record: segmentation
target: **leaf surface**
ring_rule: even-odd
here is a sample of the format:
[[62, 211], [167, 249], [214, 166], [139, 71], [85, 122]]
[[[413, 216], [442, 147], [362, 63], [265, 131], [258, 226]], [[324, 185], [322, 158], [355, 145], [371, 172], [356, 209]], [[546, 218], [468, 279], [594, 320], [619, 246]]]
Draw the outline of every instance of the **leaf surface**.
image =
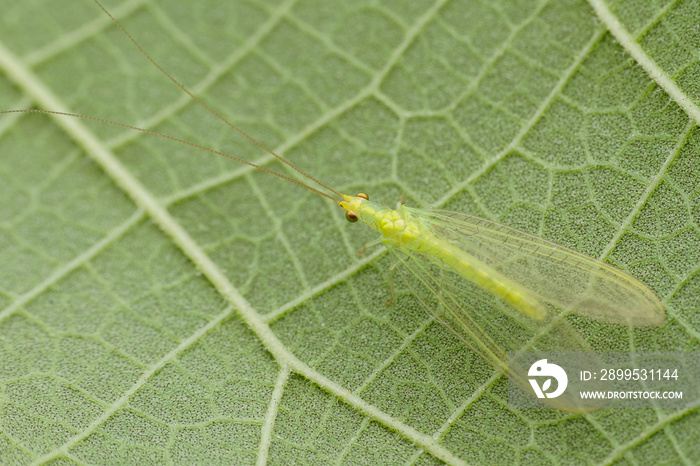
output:
[[[76, 463], [254, 463], [421, 463], [698, 462], [699, 400], [688, 400], [686, 409], [602, 410], [584, 415], [508, 409], [506, 381], [426, 313], [404, 289], [387, 309], [389, 258], [378, 249], [355, 256], [373, 233], [346, 223], [338, 207], [295, 186], [214, 155], [129, 130], [88, 121], [32, 115], [2, 115], [0, 127], [0, 458], [21, 464], [59, 459]], [[663, 327], [629, 327], [574, 321], [593, 348], [603, 350], [699, 350], [700, 236], [698, 103], [698, 7], [694, 1], [546, 1], [538, 0], [395, 2], [129, 0], [105, 5], [163, 67], [215, 109], [250, 135], [341, 192], [369, 191], [374, 199], [466, 212], [513, 226], [606, 261], [631, 273], [656, 291], [668, 313]], [[92, 2], [0, 2], [0, 92], [3, 109], [34, 108], [69, 111], [131, 124], [200, 143], [290, 175], [282, 165], [200, 108], [148, 63]]]

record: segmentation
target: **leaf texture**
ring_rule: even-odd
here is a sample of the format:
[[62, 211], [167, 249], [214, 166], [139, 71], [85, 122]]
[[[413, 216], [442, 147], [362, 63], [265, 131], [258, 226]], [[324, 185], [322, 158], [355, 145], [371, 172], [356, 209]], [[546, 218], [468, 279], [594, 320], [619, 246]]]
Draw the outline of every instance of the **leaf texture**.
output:
[[[7, 463], [267, 463], [427, 464], [432, 463], [698, 463], [699, 399], [678, 410], [598, 411], [584, 415], [508, 409], [505, 380], [445, 327], [434, 321], [404, 286], [387, 309], [389, 257], [377, 249], [355, 255], [373, 235], [345, 222], [339, 208], [290, 184], [207, 153], [105, 124], [33, 115], [0, 116], [0, 457]], [[699, 137], [694, 109], [698, 104], [697, 5], [694, 1], [474, 0], [394, 2], [113, 0], [106, 6], [161, 65], [212, 107], [261, 142], [341, 192], [369, 192], [374, 199], [469, 213], [521, 229], [624, 269], [651, 288], [663, 301], [667, 317], [662, 327], [627, 327], [574, 318], [569, 323], [597, 350], [698, 350], [700, 291]], [[145, 60], [92, 2], [0, 2], [0, 90], [2, 109], [33, 108], [70, 111], [132, 124], [200, 143], [288, 174], [285, 168], [196, 105]]]

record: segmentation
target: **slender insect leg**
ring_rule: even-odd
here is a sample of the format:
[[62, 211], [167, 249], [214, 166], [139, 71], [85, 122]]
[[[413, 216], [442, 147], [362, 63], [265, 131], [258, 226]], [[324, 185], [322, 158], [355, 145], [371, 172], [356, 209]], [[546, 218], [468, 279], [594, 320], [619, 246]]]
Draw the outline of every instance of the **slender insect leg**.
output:
[[398, 264], [400, 262], [394, 262], [389, 268], [389, 279], [390, 299], [386, 302], [386, 306], [389, 307], [394, 299], [395, 295], [394, 285], [393, 280], [393, 273], [394, 269]]
[[381, 239], [376, 239], [365, 244], [361, 250], [357, 252], [357, 256], [359, 257], [366, 252], [367, 249], [379, 243], [381, 243]]

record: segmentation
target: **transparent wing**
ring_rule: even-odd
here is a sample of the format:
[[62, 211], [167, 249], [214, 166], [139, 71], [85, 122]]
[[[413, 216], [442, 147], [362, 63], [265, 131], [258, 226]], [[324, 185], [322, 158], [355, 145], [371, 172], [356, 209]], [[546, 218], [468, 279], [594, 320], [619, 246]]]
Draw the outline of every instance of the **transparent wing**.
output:
[[[410, 290], [434, 318], [451, 330], [470, 348], [491, 364], [497, 370], [510, 378], [527, 392], [531, 391], [528, 379], [528, 366], [512, 358], [508, 365], [508, 351], [588, 351], [580, 357], [592, 359], [585, 367], [598, 367], [594, 361], [596, 357], [581, 335], [566, 320], [562, 314], [550, 311], [542, 320], [532, 319], [517, 311], [476, 285], [466, 280], [451, 268], [429, 256], [395, 248], [388, 247], [400, 264], [395, 269]], [[586, 408], [578, 409], [574, 400], [567, 393], [557, 399], [540, 400], [551, 407], [576, 412], [587, 411], [603, 406], [589, 403]]]
[[451, 268], [426, 255], [389, 247], [402, 266], [394, 268], [413, 294], [417, 297], [433, 317], [451, 330], [470, 347], [503, 373], [507, 370], [507, 352], [532, 350], [545, 351], [582, 351], [588, 349], [585, 342], [560, 314], [550, 311], [544, 319], [538, 320], [527, 317], [476, 285], [464, 279]]
[[562, 310], [608, 322], [635, 325], [658, 325], [663, 322], [664, 310], [657, 297], [644, 284], [627, 274], [603, 262], [535, 236], [527, 234], [494, 222], [460, 213], [445, 211], [429, 211], [404, 207], [405, 213], [420, 221], [426, 234], [432, 235], [448, 242], [532, 292], [533, 297]]

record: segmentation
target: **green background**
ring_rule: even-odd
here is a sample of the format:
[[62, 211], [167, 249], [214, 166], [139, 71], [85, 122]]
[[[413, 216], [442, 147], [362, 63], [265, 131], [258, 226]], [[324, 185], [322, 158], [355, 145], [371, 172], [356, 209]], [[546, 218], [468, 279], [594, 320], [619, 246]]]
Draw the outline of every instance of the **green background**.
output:
[[[121, 128], [79, 120], [38, 115], [2, 115], [0, 124], [0, 457], [4, 463], [143, 463], [161, 462], [438, 463], [700, 463], [698, 399], [686, 399], [686, 409], [603, 410], [580, 416], [549, 410], [517, 411], [507, 408], [506, 382], [402, 291], [387, 309], [389, 258], [377, 247], [358, 258], [355, 253], [374, 236], [365, 227], [347, 224], [337, 206], [295, 186], [214, 155]], [[700, 100], [700, 11], [695, 0], [594, 2], [609, 25], [620, 21], [615, 39], [585, 0], [439, 1], [133, 1], [107, 2], [107, 6], [158, 62], [234, 124], [341, 192], [368, 191], [374, 199], [469, 212], [532, 232], [616, 265], [648, 284], [664, 303], [668, 317], [661, 328], [630, 328], [592, 323], [579, 327], [594, 349], [699, 350], [700, 236], [698, 104]], [[179, 136], [285, 172], [281, 165], [204, 111], [152, 67], [91, 1], [0, 1], [0, 100], [2, 109], [42, 108], [102, 117]], [[639, 44], [641, 53], [630, 58], [631, 44]]]

